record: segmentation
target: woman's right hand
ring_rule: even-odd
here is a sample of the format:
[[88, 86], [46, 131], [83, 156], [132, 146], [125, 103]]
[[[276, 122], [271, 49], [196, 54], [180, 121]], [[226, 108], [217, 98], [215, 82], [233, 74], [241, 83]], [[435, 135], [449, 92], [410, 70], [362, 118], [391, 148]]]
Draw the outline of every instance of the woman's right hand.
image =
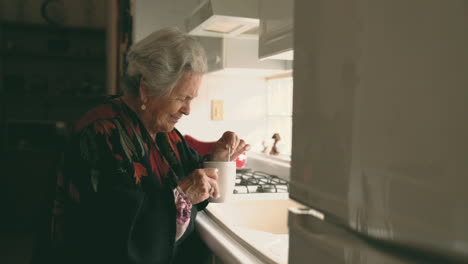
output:
[[182, 179], [178, 183], [178, 185], [190, 200], [192, 204], [197, 204], [209, 198], [212, 193], [214, 198], [217, 198], [219, 194], [217, 181], [218, 177], [217, 170], [216, 168], [205, 168], [203, 169], [197, 169], [193, 171], [190, 175]]

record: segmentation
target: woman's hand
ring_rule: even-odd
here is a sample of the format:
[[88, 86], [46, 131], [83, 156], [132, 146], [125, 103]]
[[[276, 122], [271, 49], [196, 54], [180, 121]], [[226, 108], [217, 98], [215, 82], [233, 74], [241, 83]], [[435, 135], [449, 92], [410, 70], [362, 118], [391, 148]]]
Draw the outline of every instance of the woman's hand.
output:
[[217, 170], [216, 168], [205, 168], [203, 169], [197, 169], [193, 171], [190, 175], [182, 179], [178, 183], [178, 185], [190, 200], [192, 204], [197, 204], [208, 199], [212, 194], [214, 198], [217, 198], [219, 194], [217, 181], [218, 177]]
[[227, 161], [229, 157], [229, 150], [230, 152], [230, 160], [232, 161], [236, 159], [239, 155], [250, 149], [250, 145], [246, 143], [243, 139], [241, 139], [233, 132], [227, 130], [222, 136], [215, 144], [212, 157], [212, 161]]

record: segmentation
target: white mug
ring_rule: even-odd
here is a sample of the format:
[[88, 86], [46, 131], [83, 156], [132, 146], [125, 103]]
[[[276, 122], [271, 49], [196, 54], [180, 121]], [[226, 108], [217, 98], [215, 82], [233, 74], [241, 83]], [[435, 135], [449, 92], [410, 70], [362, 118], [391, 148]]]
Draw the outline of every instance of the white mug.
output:
[[203, 164], [205, 168], [218, 168], [218, 178], [217, 182], [220, 197], [216, 198], [211, 197], [210, 202], [220, 203], [227, 202], [232, 200], [236, 177], [236, 165], [235, 161], [205, 161]]

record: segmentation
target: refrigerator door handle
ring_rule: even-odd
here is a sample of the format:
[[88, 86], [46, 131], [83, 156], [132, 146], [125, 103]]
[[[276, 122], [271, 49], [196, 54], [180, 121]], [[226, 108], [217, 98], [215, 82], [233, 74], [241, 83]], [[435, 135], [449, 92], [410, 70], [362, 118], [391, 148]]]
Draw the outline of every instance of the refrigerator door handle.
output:
[[289, 240], [289, 255], [288, 263], [296, 264], [317, 263], [353, 263], [348, 261], [347, 253], [349, 248], [357, 245], [356, 241], [340, 228], [326, 221], [324, 214], [313, 209], [297, 208], [290, 208], [288, 214]]
[[289, 213], [294, 215], [311, 216], [315, 217], [321, 220], [325, 220], [325, 215], [322, 213], [316, 210], [310, 208], [304, 207], [291, 207], [293, 208], [289, 208]]
[[[353, 240], [354, 238], [345, 230], [337, 226], [332, 223], [328, 222], [325, 216], [322, 212], [310, 208], [298, 207], [289, 208], [288, 217], [288, 224], [290, 233], [299, 233], [307, 237], [317, 239], [317, 235], [320, 236], [319, 240], [323, 239], [327, 240], [331, 238], [335, 242], [347, 240]], [[337, 241], [336, 238], [340, 238]], [[325, 237], [322, 235], [326, 235]]]
[[367, 242], [363, 238], [335, 223], [327, 220], [323, 213], [312, 209], [304, 208], [290, 208], [288, 214], [289, 240], [289, 263], [296, 264], [308, 263], [312, 259], [318, 263], [355, 263], [364, 264], [383, 263], [387, 264], [434, 263], [426, 260], [422, 262], [406, 256], [399, 254], [400, 252], [380, 247]]

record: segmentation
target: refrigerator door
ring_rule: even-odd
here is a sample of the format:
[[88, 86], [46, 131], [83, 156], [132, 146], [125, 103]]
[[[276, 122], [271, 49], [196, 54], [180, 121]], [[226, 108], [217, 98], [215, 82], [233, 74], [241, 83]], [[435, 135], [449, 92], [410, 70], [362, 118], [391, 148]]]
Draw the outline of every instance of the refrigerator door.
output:
[[345, 264], [400, 264], [423, 263], [427, 264], [434, 263], [448, 263], [439, 259], [434, 261], [426, 258], [405, 253], [391, 247], [373, 244], [347, 230], [311, 215], [306, 214], [294, 208], [288, 212], [289, 238], [289, 255], [288, 263], [293, 264], [320, 264], [324, 263], [331, 264], [340, 263]]
[[468, 1], [462, 0], [296, 0], [295, 5], [293, 144], [290, 190], [291, 198], [335, 217], [344, 225], [368, 236], [446, 255], [456, 255], [468, 259], [468, 191], [468, 110]]

